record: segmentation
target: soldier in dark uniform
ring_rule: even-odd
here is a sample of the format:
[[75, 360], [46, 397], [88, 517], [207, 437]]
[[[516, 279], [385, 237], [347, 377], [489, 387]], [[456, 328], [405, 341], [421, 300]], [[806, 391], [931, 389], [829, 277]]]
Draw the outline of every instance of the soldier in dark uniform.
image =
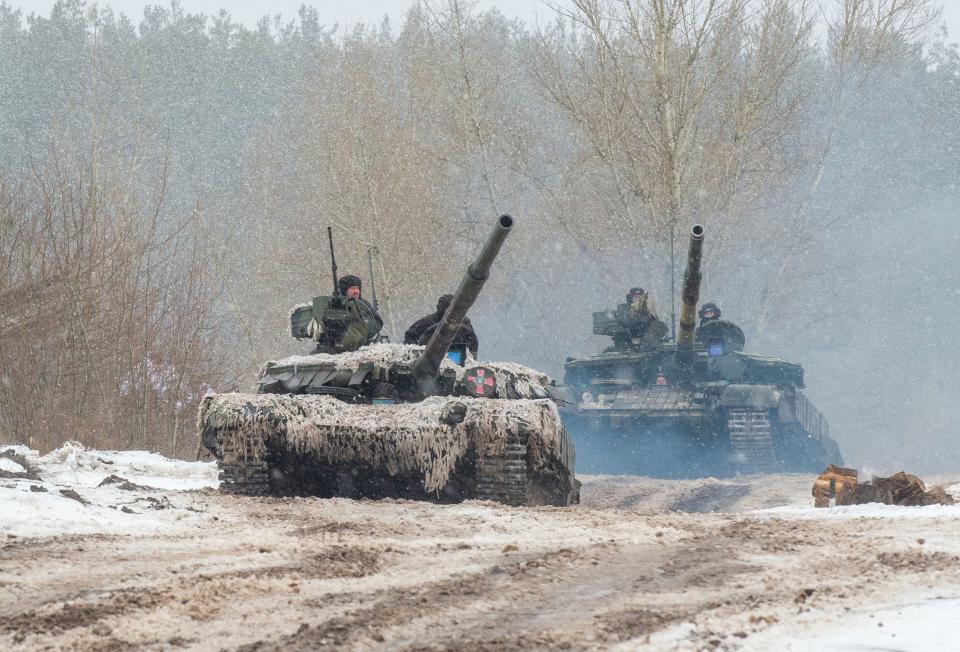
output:
[[668, 334], [668, 326], [659, 319], [652, 301], [644, 289], [639, 287], [635, 287], [630, 289], [626, 297], [628, 303], [618, 306], [614, 316], [625, 328], [624, 338], [615, 338], [615, 346], [620, 349], [631, 344], [635, 344], [634, 340], [640, 340], [645, 344], [652, 344], [660, 341]]
[[[376, 340], [383, 325], [383, 320], [376, 309], [361, 296], [362, 282], [359, 277], [352, 275], [347, 275], [340, 278], [337, 285], [344, 307], [350, 315], [350, 320], [344, 331], [335, 330], [336, 346], [341, 349], [354, 350]], [[322, 352], [330, 344], [319, 341], [316, 352]], [[323, 328], [322, 324], [317, 328]]]
[[347, 275], [340, 278], [338, 282], [338, 288], [342, 296], [348, 300], [355, 300], [364, 321], [366, 322], [368, 334], [368, 342], [372, 341], [376, 338], [383, 326], [383, 320], [381, 316], [378, 312], [367, 300], [362, 297], [362, 281], [359, 277], [352, 275]]
[[708, 302], [702, 306], [698, 313], [700, 320], [699, 326], [702, 327], [708, 323], [719, 320], [721, 317], [721, 310], [717, 304]]
[[[404, 344], [425, 344], [436, 329], [443, 318], [453, 299], [453, 294], [445, 294], [439, 298], [436, 307], [436, 311], [417, 320], [407, 330], [404, 337]], [[455, 342], [463, 343], [475, 358], [477, 356], [478, 346], [478, 339], [469, 319], [465, 317], [461, 323]]]

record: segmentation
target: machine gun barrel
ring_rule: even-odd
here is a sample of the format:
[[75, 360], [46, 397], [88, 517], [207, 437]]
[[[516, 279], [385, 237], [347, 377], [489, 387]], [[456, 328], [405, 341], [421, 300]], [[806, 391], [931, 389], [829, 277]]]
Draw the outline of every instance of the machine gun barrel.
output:
[[439, 371], [441, 363], [454, 339], [467, 312], [475, 301], [488, 277], [491, 265], [514, 224], [514, 219], [508, 215], [502, 215], [498, 219], [493, 231], [488, 238], [480, 254], [468, 268], [449, 307], [440, 323], [429, 340], [424, 351], [414, 364], [412, 370], [414, 376], [425, 394], [430, 393]]
[[695, 336], [697, 312], [697, 304], [702, 276], [700, 268], [701, 264], [704, 233], [704, 228], [700, 225], [694, 225], [691, 230], [686, 270], [685, 270], [681, 297], [682, 301], [677, 340], [677, 360], [682, 366], [686, 366], [692, 359]]

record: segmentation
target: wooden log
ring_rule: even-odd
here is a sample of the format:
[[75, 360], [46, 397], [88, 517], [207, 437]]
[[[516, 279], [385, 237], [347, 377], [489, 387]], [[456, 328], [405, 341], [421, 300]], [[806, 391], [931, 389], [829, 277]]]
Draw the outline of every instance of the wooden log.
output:
[[831, 464], [816, 480], [812, 490], [812, 494], [815, 500], [814, 507], [828, 507], [832, 505], [845, 505], [854, 504], [858, 485], [858, 475], [856, 470], [836, 466]]

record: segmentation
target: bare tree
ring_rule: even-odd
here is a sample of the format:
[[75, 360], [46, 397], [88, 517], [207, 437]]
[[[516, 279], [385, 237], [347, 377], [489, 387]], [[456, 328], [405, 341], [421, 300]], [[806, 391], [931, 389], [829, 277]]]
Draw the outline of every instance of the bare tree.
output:
[[6, 437], [46, 449], [60, 444], [65, 432], [92, 445], [115, 447], [145, 446], [171, 454], [189, 454], [193, 447], [191, 407], [199, 400], [205, 383], [218, 376], [208, 356], [213, 342], [210, 283], [193, 217], [164, 224], [161, 216], [162, 190], [153, 205], [142, 205], [134, 192], [119, 182], [107, 163], [65, 159], [55, 154], [46, 163], [35, 165], [30, 179], [17, 186], [0, 183], [0, 219], [5, 227], [0, 238], [0, 293], [5, 299], [0, 317], [0, 365], [4, 370], [0, 391], [0, 431]]
[[[850, 119], [862, 105], [864, 89], [875, 79], [879, 69], [898, 48], [922, 38], [939, 18], [939, 4], [928, 0], [834, 0], [825, 10], [823, 20], [827, 31], [826, 54], [826, 92], [820, 98], [819, 117], [815, 125], [807, 125], [805, 150], [806, 157], [795, 173], [801, 184], [789, 208], [778, 238], [781, 242], [779, 262], [766, 277], [756, 304], [756, 332], [762, 336], [774, 315], [784, 311], [784, 305], [795, 298], [794, 291], [801, 278], [818, 279], [824, 271], [810, 268], [817, 237], [832, 225], [815, 219], [812, 208], [820, 193], [826, 171], [837, 153], [840, 136]], [[786, 314], [801, 331], [817, 321], [838, 316], [824, 314], [822, 302], [801, 302]], [[857, 218], [846, 210], [842, 219], [851, 220]]]
[[[610, 217], [583, 234], [600, 247], [632, 232], [636, 246], [661, 252], [671, 247], [678, 230], [695, 221], [707, 222], [711, 235], [707, 282], [721, 269], [731, 272], [753, 258], [777, 260], [769, 272], [749, 281], [759, 287], [752, 300], [760, 307], [754, 327], [761, 334], [771, 314], [781, 314], [797, 286], [796, 270], [804, 269], [815, 242], [815, 226], [808, 212], [843, 120], [857, 100], [850, 90], [863, 83], [888, 48], [921, 34], [933, 17], [925, 0], [868, 1], [841, 0], [838, 15], [829, 25], [828, 58], [823, 62], [816, 44], [816, 7], [806, 0], [576, 0], [551, 29], [541, 33], [533, 62], [546, 97], [566, 113], [589, 155], [574, 164], [587, 172], [584, 177], [608, 187]], [[810, 112], [821, 103], [816, 88], [806, 81], [809, 71], [825, 64], [832, 70], [828, 120], [809, 124]], [[797, 312], [821, 317], [805, 303]]]

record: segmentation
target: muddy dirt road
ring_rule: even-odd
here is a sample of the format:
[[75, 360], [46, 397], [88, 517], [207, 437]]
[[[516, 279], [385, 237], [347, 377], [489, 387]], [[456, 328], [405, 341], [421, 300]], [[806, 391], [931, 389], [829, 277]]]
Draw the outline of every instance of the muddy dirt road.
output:
[[[233, 498], [213, 492], [165, 492], [172, 509], [190, 509], [196, 524], [175, 532], [144, 535], [83, 535], [36, 538], [8, 536], [0, 544], [0, 649], [106, 650], [261, 650], [370, 649], [423, 650], [615, 649], [711, 650], [816, 649], [793, 643], [885, 606], [939, 600], [946, 605], [960, 596], [960, 514], [943, 507], [834, 512], [831, 516], [810, 516], [809, 476], [775, 476], [744, 479], [658, 482], [635, 478], [584, 478], [583, 505], [575, 508], [510, 508], [479, 502], [443, 506], [401, 501]], [[900, 640], [891, 628], [889, 649], [913, 649]]]

